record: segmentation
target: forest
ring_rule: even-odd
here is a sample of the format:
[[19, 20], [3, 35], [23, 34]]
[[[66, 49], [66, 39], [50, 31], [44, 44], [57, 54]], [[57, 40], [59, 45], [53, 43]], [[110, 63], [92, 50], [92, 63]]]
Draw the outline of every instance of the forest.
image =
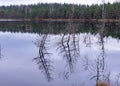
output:
[[[39, 4], [25, 5], [16, 5], [4, 6], [0, 6], [0, 19], [71, 19], [69, 18], [74, 19], [101, 19], [102, 17], [102, 9], [103, 5], [101, 3], [100, 5], [96, 4], [90, 5], [73, 4], [69, 4], [63, 3], [65, 4], [51, 3], [52, 4], [44, 3], [37, 3]], [[115, 2], [113, 3], [108, 3], [104, 4], [105, 16], [106, 19], [119, 19], [120, 17], [120, 4], [119, 2]]]

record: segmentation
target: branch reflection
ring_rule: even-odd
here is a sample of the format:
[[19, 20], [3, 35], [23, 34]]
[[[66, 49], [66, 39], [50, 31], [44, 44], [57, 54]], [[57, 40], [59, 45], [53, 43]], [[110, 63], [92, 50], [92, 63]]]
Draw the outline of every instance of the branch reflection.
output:
[[[91, 75], [89, 76], [91, 76], [90, 80], [93, 79], [97, 80], [96, 81], [96, 86], [99, 86], [99, 83], [102, 81], [104, 81], [110, 84], [110, 73], [107, 69], [106, 66], [105, 62], [106, 64], [105, 59], [105, 44], [104, 46], [105, 42], [105, 39], [104, 41], [105, 35], [105, 23], [102, 23], [99, 27], [98, 34], [98, 38], [97, 45], [100, 51], [94, 61], [92, 61], [88, 58], [86, 57], [83, 58], [84, 64], [83, 62], [84, 69], [89, 71]], [[84, 44], [85, 42], [86, 48], [90, 43], [90, 47], [92, 43], [91, 41], [91, 37], [88, 32], [87, 36], [86, 34], [83, 40]]]
[[[64, 59], [65, 63], [65, 68], [63, 73], [62, 74], [62, 75], [65, 80], [69, 79], [70, 75], [70, 74], [74, 73], [75, 69], [78, 59], [81, 55], [80, 54], [80, 45], [82, 45], [82, 44], [79, 43], [84, 43], [86, 47], [86, 48], [90, 48], [94, 47], [98, 48], [97, 50], [97, 54], [93, 55], [92, 56], [96, 57], [93, 59], [86, 56], [82, 58], [79, 59], [84, 62], [83, 63], [82, 65], [83, 65], [85, 70], [88, 70], [88, 73], [90, 73], [90, 80], [92, 79], [96, 80], [94, 82], [96, 86], [99, 86], [99, 82], [100, 84], [103, 80], [104, 81], [110, 84], [110, 71], [108, 71], [106, 64], [106, 60], [105, 43], [106, 32], [105, 27], [105, 23], [102, 23], [101, 26], [99, 26], [97, 34], [94, 38], [91, 32], [87, 33], [81, 35], [77, 33], [78, 31], [77, 24], [70, 22], [66, 25], [66, 26], [65, 30], [62, 32], [63, 33], [56, 36], [60, 39], [56, 42], [57, 41], [52, 42], [53, 43], [55, 42], [57, 44], [57, 49]], [[53, 33], [52, 26], [51, 28], [51, 23], [49, 23], [50, 28], [49, 26], [50, 31], [48, 30], [46, 35], [44, 32], [41, 34], [40, 34], [38, 39], [35, 43], [39, 49], [39, 53], [38, 57], [34, 58], [34, 59], [37, 63], [39, 65], [39, 69], [44, 73], [48, 81], [50, 81], [53, 79], [52, 76], [51, 72], [53, 68], [51, 58], [50, 60], [50, 55], [49, 50], [47, 46], [48, 44], [49, 46], [48, 35], [49, 34]], [[82, 35], [83, 37], [83, 39], [81, 41], [80, 39]], [[82, 47], [81, 49], [85, 47], [83, 45]], [[88, 53], [84, 51], [85, 53], [90, 54]], [[49, 40], [52, 41], [54, 40]], [[91, 28], [90, 30], [92, 30]], [[94, 39], [95, 37], [95, 41]], [[97, 44], [96, 42], [97, 40]], [[84, 48], [83, 50], [85, 50]], [[99, 38], [96, 38], [97, 37]]]
[[53, 66], [52, 68], [50, 57], [50, 52], [49, 54], [48, 50], [46, 46], [47, 44], [47, 40], [48, 34], [42, 34], [44, 35], [39, 35], [40, 39], [36, 40], [38, 41], [34, 43], [38, 46], [36, 47], [39, 47], [39, 53], [38, 57], [34, 58], [34, 59], [37, 63], [39, 65], [39, 69], [44, 73], [48, 81], [51, 81], [52, 79], [51, 73]]
[[60, 37], [60, 42], [58, 42], [58, 49], [60, 52], [61, 55], [62, 53], [64, 60], [65, 58], [66, 64], [66, 68], [67, 68], [63, 74], [64, 74], [66, 80], [67, 79], [69, 78], [69, 74], [74, 72], [75, 65], [78, 57], [80, 56], [79, 47], [79, 39], [78, 35], [77, 35], [75, 30], [77, 29], [73, 27], [75, 26], [74, 25], [70, 23], [69, 22], [69, 26], [66, 27], [66, 31], [69, 33], [66, 33], [62, 34], [61, 39]]

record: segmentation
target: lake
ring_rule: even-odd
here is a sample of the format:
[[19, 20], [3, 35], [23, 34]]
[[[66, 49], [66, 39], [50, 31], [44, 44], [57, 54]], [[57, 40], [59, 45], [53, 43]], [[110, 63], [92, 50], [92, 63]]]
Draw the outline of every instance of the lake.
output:
[[99, 23], [77, 22], [0, 22], [0, 57], [1, 55], [0, 62], [0, 86], [94, 86], [100, 81], [104, 81], [116, 86], [120, 85], [119, 79], [120, 75], [120, 39], [120, 23]]

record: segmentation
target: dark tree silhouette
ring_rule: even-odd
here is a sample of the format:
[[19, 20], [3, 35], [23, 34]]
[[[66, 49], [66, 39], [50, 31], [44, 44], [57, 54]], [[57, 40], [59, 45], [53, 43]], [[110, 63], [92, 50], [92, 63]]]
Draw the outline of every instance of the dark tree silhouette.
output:
[[34, 43], [39, 47], [39, 53], [38, 57], [34, 58], [34, 59], [37, 63], [39, 65], [39, 69], [44, 73], [48, 81], [51, 81], [52, 79], [51, 73], [53, 66], [50, 64], [52, 63], [50, 59], [50, 54], [47, 49], [46, 45], [47, 37], [49, 35], [45, 34], [44, 34], [39, 37], [42, 39], [38, 39], [37, 42]]

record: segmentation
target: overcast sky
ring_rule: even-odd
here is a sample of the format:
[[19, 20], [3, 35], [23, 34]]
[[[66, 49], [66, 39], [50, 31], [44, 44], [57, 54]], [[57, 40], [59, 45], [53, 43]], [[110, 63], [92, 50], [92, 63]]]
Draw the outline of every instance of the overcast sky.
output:
[[[47, 3], [75, 3], [75, 4], [89, 4], [89, 5], [93, 3], [98, 3], [98, 4], [102, 2], [102, 0], [0, 0], [0, 5], [10, 5], [10, 4], [17, 4], [20, 5], [20, 4], [35, 4], [35, 3], [46, 3], [47, 2]], [[112, 3], [112, 2], [115, 2], [116, 0], [105, 0], [105, 2], [111, 2]], [[118, 1], [118, 0], [117, 1]], [[120, 1], [120, 0], [119, 1]]]

